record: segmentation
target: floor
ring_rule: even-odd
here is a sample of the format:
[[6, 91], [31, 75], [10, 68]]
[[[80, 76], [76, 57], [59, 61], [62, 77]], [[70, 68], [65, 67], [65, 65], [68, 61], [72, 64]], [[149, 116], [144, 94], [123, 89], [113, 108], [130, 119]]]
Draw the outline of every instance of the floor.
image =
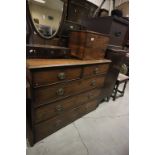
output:
[[129, 99], [128, 84], [126, 89], [125, 96], [119, 98], [114, 101], [110, 100], [109, 102], [105, 102], [101, 103], [97, 109], [81, 118], [69, 125], [65, 127], [53, 134], [41, 141], [37, 143], [32, 147], [27, 146], [27, 155], [129, 155], [129, 103]]

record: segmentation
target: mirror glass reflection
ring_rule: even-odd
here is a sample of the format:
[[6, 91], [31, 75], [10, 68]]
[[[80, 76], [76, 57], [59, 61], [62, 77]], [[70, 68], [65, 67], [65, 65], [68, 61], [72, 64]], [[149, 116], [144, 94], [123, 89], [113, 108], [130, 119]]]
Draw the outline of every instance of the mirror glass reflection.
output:
[[46, 38], [50, 38], [54, 36], [57, 32], [59, 28], [60, 25], [63, 12], [63, 8], [64, 2], [61, 0], [28, 0], [29, 8], [32, 20], [34, 25], [36, 29], [42, 37]]

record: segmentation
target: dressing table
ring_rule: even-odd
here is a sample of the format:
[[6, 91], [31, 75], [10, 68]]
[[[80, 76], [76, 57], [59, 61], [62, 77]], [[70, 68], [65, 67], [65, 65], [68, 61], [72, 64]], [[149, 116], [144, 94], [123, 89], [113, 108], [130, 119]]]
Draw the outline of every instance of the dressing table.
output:
[[[67, 5], [67, 1], [63, 0], [54, 0], [48, 1], [44, 4], [39, 4], [33, 0], [29, 0], [27, 3], [27, 17], [28, 27], [30, 34], [26, 36], [30, 36], [27, 40], [27, 46], [26, 51], [27, 59], [26, 63], [27, 69], [27, 99], [26, 97], [27, 105], [27, 137], [29, 141], [30, 145], [32, 145], [60, 129], [61, 128], [81, 117], [91, 111], [96, 109], [99, 104], [103, 99], [105, 80], [111, 61], [107, 59], [104, 59], [104, 56], [100, 57], [100, 60], [96, 59], [82, 60], [77, 59], [72, 57], [70, 53], [70, 48], [61, 46], [59, 41], [55, 44], [53, 44], [53, 41], [56, 36], [61, 28], [61, 23], [63, 22], [66, 11]], [[52, 5], [50, 9], [52, 13], [52, 7], [57, 8], [57, 12], [59, 12], [59, 21], [56, 16], [43, 13], [38, 17], [35, 13], [36, 9], [42, 6], [42, 10], [45, 10], [47, 6], [50, 7]], [[44, 34], [45, 29], [48, 31], [53, 22], [57, 22], [58, 26], [55, 28], [55, 32], [53, 33], [48, 32], [48, 36]], [[39, 39], [33, 40], [35, 34]], [[38, 23], [45, 26], [40, 28], [38, 25]], [[50, 22], [45, 19], [49, 20], [47, 16], [50, 16]], [[47, 23], [48, 25], [48, 29], [45, 28]], [[90, 46], [92, 43], [90, 41]]]

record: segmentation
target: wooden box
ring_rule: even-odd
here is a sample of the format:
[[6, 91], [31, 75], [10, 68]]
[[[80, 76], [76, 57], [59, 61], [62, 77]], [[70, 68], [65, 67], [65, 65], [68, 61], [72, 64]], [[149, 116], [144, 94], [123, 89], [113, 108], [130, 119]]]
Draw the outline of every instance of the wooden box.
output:
[[69, 42], [69, 47], [71, 50], [71, 54], [72, 56], [83, 60], [104, 59], [105, 53], [106, 50], [109, 43], [109, 36], [107, 35], [102, 34], [91, 31], [71, 31]]

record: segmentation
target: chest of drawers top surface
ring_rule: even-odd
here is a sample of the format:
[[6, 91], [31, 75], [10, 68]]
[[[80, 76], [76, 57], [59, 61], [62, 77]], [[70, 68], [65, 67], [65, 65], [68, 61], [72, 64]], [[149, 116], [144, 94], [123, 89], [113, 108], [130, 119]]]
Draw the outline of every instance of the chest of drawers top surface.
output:
[[30, 69], [45, 68], [58, 67], [73, 66], [88, 65], [95, 64], [110, 63], [111, 61], [106, 59], [100, 60], [88, 60], [82, 61], [84, 60], [70, 59], [27, 59], [27, 67]]

